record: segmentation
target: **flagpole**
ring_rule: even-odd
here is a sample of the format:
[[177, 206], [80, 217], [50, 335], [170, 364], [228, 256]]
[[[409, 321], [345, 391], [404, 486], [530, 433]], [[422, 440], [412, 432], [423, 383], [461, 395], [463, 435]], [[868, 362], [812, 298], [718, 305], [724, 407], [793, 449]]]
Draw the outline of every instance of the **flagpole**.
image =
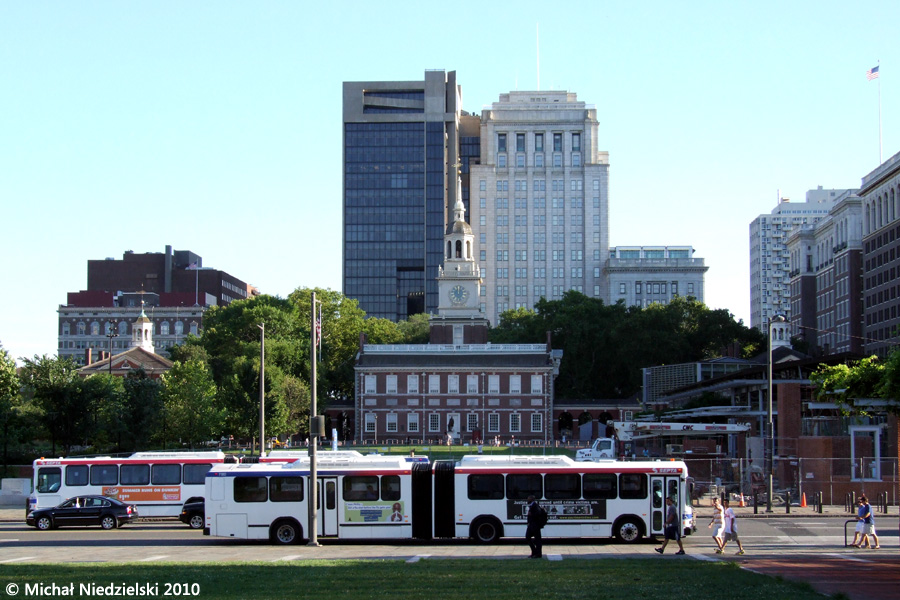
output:
[[878, 77], [878, 103], [879, 125], [879, 165], [881, 165], [883, 161], [882, 154], [883, 151], [882, 146], [882, 126], [881, 107], [880, 78], [880, 59], [878, 62], [879, 79]]

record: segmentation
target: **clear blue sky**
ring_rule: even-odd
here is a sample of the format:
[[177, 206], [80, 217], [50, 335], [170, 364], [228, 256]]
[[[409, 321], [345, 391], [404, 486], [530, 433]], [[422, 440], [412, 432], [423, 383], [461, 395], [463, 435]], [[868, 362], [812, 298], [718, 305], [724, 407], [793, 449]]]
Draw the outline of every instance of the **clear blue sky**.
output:
[[[205, 266], [223, 269], [271, 294], [285, 296], [298, 286], [341, 288], [341, 85], [344, 80], [417, 80], [426, 69], [457, 70], [465, 110], [478, 113], [504, 92], [537, 88], [536, 27], [540, 29], [540, 89], [567, 89], [599, 110], [599, 148], [610, 153], [610, 235], [612, 245], [693, 245], [708, 264], [706, 302], [713, 308], [726, 308], [749, 324], [749, 222], [774, 208], [778, 194], [801, 201], [809, 188], [858, 188], [861, 178], [878, 165], [878, 86], [882, 88], [884, 159], [900, 151], [900, 45], [897, 41], [900, 1], [720, 2], [625, 1], [484, 3], [464, 0], [454, 5], [426, 2], [0, 2], [0, 213], [4, 292], [0, 296], [0, 343], [15, 357], [56, 353], [57, 308], [69, 292], [86, 288], [86, 261], [135, 252], [162, 252], [166, 244], [200, 254]], [[869, 82], [864, 73], [880, 61], [882, 78]]]

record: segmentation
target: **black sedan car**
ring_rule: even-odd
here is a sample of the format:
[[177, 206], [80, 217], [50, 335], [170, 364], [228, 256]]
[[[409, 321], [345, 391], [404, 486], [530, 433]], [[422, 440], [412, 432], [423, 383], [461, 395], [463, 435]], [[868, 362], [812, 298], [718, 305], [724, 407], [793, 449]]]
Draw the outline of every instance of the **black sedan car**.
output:
[[198, 501], [190, 501], [185, 503], [179, 517], [182, 522], [189, 525], [192, 529], [200, 529], [204, 527], [205, 515], [205, 505], [203, 500]]
[[122, 502], [113, 498], [102, 496], [79, 496], [68, 499], [56, 507], [33, 510], [26, 516], [26, 523], [42, 530], [46, 530], [66, 526], [85, 526], [98, 525], [104, 529], [112, 529], [136, 519], [138, 515], [136, 507]]

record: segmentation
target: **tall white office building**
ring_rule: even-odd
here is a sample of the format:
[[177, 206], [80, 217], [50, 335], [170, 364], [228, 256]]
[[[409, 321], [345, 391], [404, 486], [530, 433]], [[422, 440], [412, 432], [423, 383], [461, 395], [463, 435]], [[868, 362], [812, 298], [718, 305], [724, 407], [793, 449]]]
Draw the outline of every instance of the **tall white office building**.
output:
[[787, 322], [791, 322], [790, 273], [790, 255], [787, 246], [787, 240], [791, 230], [815, 223], [827, 216], [834, 205], [848, 190], [831, 189], [827, 190], [820, 186], [815, 190], [807, 191], [805, 202], [795, 203], [785, 198], [768, 214], [760, 215], [750, 223], [750, 280], [751, 302], [751, 326], [765, 333], [770, 319], [777, 315], [784, 316]]
[[540, 298], [560, 299], [566, 290], [576, 290], [592, 297], [609, 301], [608, 281], [604, 269], [609, 255], [608, 234], [608, 152], [598, 151], [598, 125], [596, 108], [577, 100], [576, 94], [563, 91], [516, 91], [500, 95], [499, 100], [481, 112], [481, 163], [470, 167], [470, 210], [473, 229], [477, 234], [478, 261], [483, 268], [480, 307], [494, 327], [503, 311], [520, 307], [532, 308]]

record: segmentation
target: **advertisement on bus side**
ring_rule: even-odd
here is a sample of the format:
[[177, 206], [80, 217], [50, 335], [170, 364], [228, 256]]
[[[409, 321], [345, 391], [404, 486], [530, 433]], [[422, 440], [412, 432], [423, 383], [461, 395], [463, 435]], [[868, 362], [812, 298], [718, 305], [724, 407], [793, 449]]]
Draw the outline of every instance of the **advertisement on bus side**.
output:
[[[606, 520], [606, 502], [603, 498], [596, 500], [540, 500], [539, 504], [547, 511], [549, 521], [574, 520]], [[526, 500], [507, 500], [507, 518], [511, 520], [527, 520], [528, 505]]]
[[111, 486], [102, 488], [102, 494], [128, 503], [139, 502], [148, 502], [181, 501], [181, 490], [180, 486], [140, 486], [136, 487], [122, 486]]
[[344, 517], [345, 521], [358, 523], [362, 522], [367, 523], [383, 522], [387, 523], [394, 522], [408, 522], [408, 517], [405, 511], [405, 503], [400, 501], [393, 502], [373, 501], [352, 501], [344, 503]]

